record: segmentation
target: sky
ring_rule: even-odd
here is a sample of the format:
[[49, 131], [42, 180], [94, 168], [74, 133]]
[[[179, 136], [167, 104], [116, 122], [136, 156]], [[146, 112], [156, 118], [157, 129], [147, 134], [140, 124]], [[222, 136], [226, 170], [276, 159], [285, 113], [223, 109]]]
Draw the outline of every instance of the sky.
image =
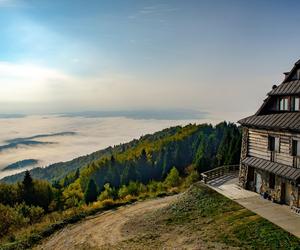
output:
[[64, 113], [90, 111], [103, 111], [162, 110], [167, 111], [186, 110], [191, 113], [200, 112], [209, 116], [234, 121], [254, 113], [262, 103], [273, 84], [279, 84], [283, 79], [283, 72], [289, 71], [300, 56], [299, 1], [241, 0], [135, 0], [80, 0], [0, 0], [0, 114], [19, 113], [33, 114], [52, 113]]

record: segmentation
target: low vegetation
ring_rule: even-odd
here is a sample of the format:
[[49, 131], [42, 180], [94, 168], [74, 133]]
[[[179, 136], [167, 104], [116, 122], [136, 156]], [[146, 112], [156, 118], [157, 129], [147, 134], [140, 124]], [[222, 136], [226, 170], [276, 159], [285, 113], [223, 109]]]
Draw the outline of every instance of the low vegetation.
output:
[[[161, 249], [179, 248], [204, 249], [230, 249], [235, 247], [239, 249], [300, 249], [300, 239], [292, 235], [268, 221], [241, 206], [200, 183], [196, 183], [175, 202], [167, 207], [134, 219], [123, 226], [124, 233], [126, 233], [128, 239], [112, 247], [115, 249], [152, 249], [156, 248]], [[107, 246], [108, 250], [113, 246]]]
[[[1, 226], [0, 243], [12, 242], [8, 245], [14, 247], [19, 244], [29, 246], [67, 223], [76, 221], [86, 216], [111, 207], [120, 205], [140, 199], [167, 195], [179, 192], [197, 180], [200, 172], [225, 164], [235, 164], [239, 162], [241, 134], [236, 125], [223, 122], [214, 127], [208, 124], [196, 125], [191, 124], [184, 127], [176, 126], [150, 135], [146, 135], [137, 140], [124, 144], [72, 161], [76, 167], [80, 162], [85, 164], [61, 179], [53, 178], [51, 182], [32, 178], [32, 171], [27, 171], [23, 177], [22, 181], [12, 184], [0, 183], [0, 221], [4, 221]], [[64, 172], [64, 163], [49, 176], [55, 176]], [[68, 165], [67, 171], [75, 168]]]
[[1, 236], [1, 245], [0, 249], [23, 249], [32, 247], [42, 239], [69, 224], [75, 223], [88, 216], [113, 208], [148, 198], [158, 197], [175, 194], [184, 190], [193, 183], [199, 179], [198, 172], [191, 168], [187, 168], [187, 177], [183, 178], [179, 177], [179, 173], [175, 167], [173, 167], [167, 177], [165, 181], [161, 182], [152, 181], [147, 185], [136, 182], [130, 182], [127, 186], [124, 185], [118, 189], [110, 187], [109, 183], [105, 184], [104, 190], [98, 196], [94, 197], [96, 190], [96, 186], [94, 182], [90, 181], [81, 203], [76, 206], [60, 210], [47, 211], [35, 204], [30, 192], [34, 190], [37, 183], [31, 179], [29, 172], [26, 174], [22, 183], [17, 186], [22, 189], [20, 198], [22, 203], [12, 206], [0, 204]]

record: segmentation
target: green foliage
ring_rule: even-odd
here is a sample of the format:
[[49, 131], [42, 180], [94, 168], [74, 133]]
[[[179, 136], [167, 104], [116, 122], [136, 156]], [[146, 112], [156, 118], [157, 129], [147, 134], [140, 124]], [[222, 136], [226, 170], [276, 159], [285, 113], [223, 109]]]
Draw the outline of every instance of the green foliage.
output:
[[167, 187], [174, 187], [178, 186], [180, 182], [180, 178], [178, 170], [177, 171], [176, 167], [173, 167], [168, 175], [165, 180], [164, 183]]
[[27, 170], [25, 173], [24, 178], [22, 184], [22, 197], [25, 203], [30, 205], [33, 204], [34, 200], [35, 200], [34, 193], [34, 188], [33, 181], [31, 177], [30, 172]]
[[126, 186], [132, 181], [137, 181], [146, 184], [153, 180], [160, 181], [164, 179], [174, 165], [182, 175], [186, 167], [194, 163], [199, 173], [223, 164], [235, 164], [239, 163], [240, 143], [241, 138], [239, 129], [233, 124], [228, 124], [224, 122], [215, 127], [206, 124], [200, 125], [188, 125], [184, 127], [175, 127], [163, 130], [152, 135], [147, 135], [126, 145], [121, 152], [116, 153], [109, 157], [103, 157], [98, 160], [92, 162], [82, 169], [80, 173], [80, 182], [83, 189], [85, 189], [89, 179], [92, 177], [100, 188], [106, 183], [110, 183], [114, 187], [118, 188], [124, 185]]
[[74, 207], [79, 205], [84, 196], [79, 181], [73, 183], [66, 188], [63, 192], [62, 194], [65, 206], [65, 208], [69, 208]]
[[34, 223], [38, 222], [42, 217], [44, 215], [44, 211], [43, 208], [34, 206], [29, 206], [24, 203], [20, 203], [22, 204], [18, 204], [14, 207], [16, 211], [17, 211], [19, 215], [27, 219], [28, 219], [29, 223], [33, 224]]
[[111, 187], [109, 183], [106, 183], [104, 186], [104, 191], [101, 192], [98, 198], [99, 201], [103, 201], [105, 200], [112, 199], [112, 200], [116, 198], [117, 196], [116, 190], [115, 189]]
[[[22, 182], [11, 184], [0, 183], [0, 203], [2, 203], [2, 217], [6, 215], [9, 220], [3, 220], [6, 226], [3, 232], [8, 232], [18, 225], [26, 225], [38, 222], [44, 215], [54, 211], [72, 211], [72, 209], [81, 209], [106, 203], [112, 205], [119, 198], [123, 202], [132, 201], [140, 198], [160, 196], [172, 193], [176, 193], [185, 188], [199, 179], [199, 172], [224, 164], [233, 164], [238, 163], [239, 157], [241, 134], [238, 128], [233, 124], [221, 123], [215, 127], [206, 124], [200, 125], [190, 124], [184, 127], [176, 126], [150, 135], [146, 135], [136, 140], [84, 156], [65, 163], [57, 163], [44, 170], [34, 170], [26, 172]], [[32, 176], [39, 176], [44, 179], [46, 173], [51, 177], [52, 185], [46, 181], [33, 179]], [[99, 201], [89, 204], [97, 200], [97, 196]], [[14, 176], [11, 180], [16, 180]]]
[[9, 206], [6, 206], [0, 203], [0, 222], [1, 220], [0, 227], [0, 236], [2, 236], [6, 234], [10, 229], [11, 227], [20, 225], [24, 223], [20, 217], [17, 211], [13, 208]]
[[85, 191], [84, 196], [85, 203], [88, 203], [86, 204], [93, 202], [97, 200], [98, 192], [98, 190], [94, 180], [92, 179], [90, 179], [88, 183], [87, 187]]

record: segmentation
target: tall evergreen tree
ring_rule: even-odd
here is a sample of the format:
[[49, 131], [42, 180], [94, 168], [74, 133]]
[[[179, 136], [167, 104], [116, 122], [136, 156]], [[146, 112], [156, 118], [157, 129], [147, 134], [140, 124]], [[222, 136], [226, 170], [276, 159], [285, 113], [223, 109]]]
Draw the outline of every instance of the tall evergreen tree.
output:
[[29, 171], [27, 170], [25, 173], [24, 178], [22, 182], [22, 198], [25, 203], [29, 205], [32, 205], [34, 202], [34, 187], [33, 180], [31, 176]]
[[93, 179], [90, 179], [84, 194], [84, 199], [87, 204], [93, 202], [97, 200], [97, 198], [98, 192], [97, 187]]

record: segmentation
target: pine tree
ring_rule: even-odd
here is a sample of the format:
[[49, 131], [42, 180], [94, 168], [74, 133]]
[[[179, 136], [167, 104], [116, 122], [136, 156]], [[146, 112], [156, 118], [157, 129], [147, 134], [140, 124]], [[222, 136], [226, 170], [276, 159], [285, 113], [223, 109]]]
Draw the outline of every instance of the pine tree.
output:
[[33, 204], [34, 202], [34, 187], [33, 180], [31, 176], [29, 171], [27, 170], [25, 173], [24, 178], [22, 182], [22, 197], [25, 203], [29, 205]]
[[90, 179], [84, 194], [84, 199], [87, 204], [93, 202], [97, 200], [98, 190], [97, 192], [97, 187], [93, 179]]

